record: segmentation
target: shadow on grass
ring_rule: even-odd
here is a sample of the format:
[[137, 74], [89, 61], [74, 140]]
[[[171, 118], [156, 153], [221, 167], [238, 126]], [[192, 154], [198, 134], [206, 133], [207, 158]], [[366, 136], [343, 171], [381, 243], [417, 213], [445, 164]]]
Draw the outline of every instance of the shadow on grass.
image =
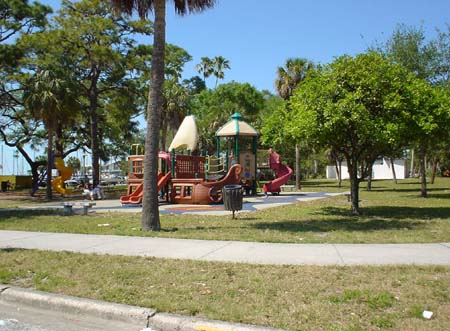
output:
[[[365, 188], [362, 188], [361, 191], [370, 192], [375, 192], [377, 193], [384, 192], [413, 193], [417, 193], [417, 197], [421, 196], [420, 195], [420, 191], [416, 188], [405, 188], [391, 187], [387, 188], [383, 187], [375, 187], [370, 191], [366, 191]], [[435, 192], [439, 194], [439, 192], [444, 192], [448, 190], [448, 188], [430, 188], [432, 189], [427, 189], [427, 192], [430, 197], [434, 192]], [[446, 195], [448, 194], [443, 194]]]
[[428, 198], [441, 199], [450, 199], [450, 193], [441, 194], [437, 193], [439, 194], [428, 193]]
[[[449, 218], [450, 212], [450, 207], [409, 207], [401, 206], [403, 207], [387, 206], [376, 206], [372, 207], [362, 208], [362, 216], [375, 217], [380, 217], [384, 219], [396, 220], [399, 219], [413, 219], [422, 220], [432, 219]], [[331, 215], [335, 215], [336, 211], [338, 212], [340, 209], [329, 207], [322, 209], [323, 212]]]
[[302, 188], [312, 188], [316, 187], [327, 188], [344, 189], [349, 187], [348, 186], [345, 182], [343, 182], [341, 187], [340, 188], [337, 181], [336, 181], [316, 180], [318, 181], [310, 180], [306, 180], [308, 181], [303, 181], [301, 182]]
[[357, 218], [343, 218], [345, 219], [335, 218], [337, 219], [321, 220], [297, 221], [288, 220], [276, 223], [257, 223], [253, 225], [256, 229], [264, 230], [268, 229], [273, 230], [289, 232], [314, 232], [351, 231], [368, 231], [406, 229], [410, 230], [423, 227], [423, 223], [416, 221], [412, 221], [406, 222], [398, 220], [371, 219], [362, 221]]
[[31, 210], [26, 210], [22, 209], [18, 210], [4, 210], [0, 209], [0, 223], [4, 220], [16, 218], [21, 219], [27, 219], [31, 217], [38, 216], [53, 216], [58, 215], [63, 216], [63, 210], [61, 209], [53, 209]]
[[251, 226], [261, 230], [269, 229], [274, 230], [292, 232], [320, 232], [343, 231], [365, 231], [413, 229], [419, 229], [427, 226], [423, 221], [431, 219], [447, 219], [450, 214], [450, 207], [423, 208], [409, 207], [384, 207], [377, 207], [361, 208], [362, 215], [358, 216], [353, 216], [348, 209], [332, 207], [326, 207], [316, 214], [321, 215], [332, 216], [332, 218], [324, 220], [314, 219], [304, 221], [298, 220], [284, 220], [274, 223], [259, 222]]
[[16, 248], [8, 247], [6, 248], [0, 248], [0, 253], [10, 253], [24, 251], [27, 249], [21, 248]]

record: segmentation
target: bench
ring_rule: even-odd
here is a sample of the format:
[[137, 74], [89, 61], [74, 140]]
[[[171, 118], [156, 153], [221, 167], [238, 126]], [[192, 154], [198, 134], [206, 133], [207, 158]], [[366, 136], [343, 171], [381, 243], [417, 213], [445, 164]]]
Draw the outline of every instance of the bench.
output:
[[293, 185], [284, 185], [280, 186], [281, 191], [284, 192], [291, 192], [295, 191], [295, 186]]
[[73, 206], [80, 206], [83, 208], [82, 213], [82, 215], [87, 215], [88, 213], [88, 209], [93, 207], [93, 206], [97, 204], [94, 202], [82, 202], [78, 203], [74, 202], [65, 202], [63, 203], [64, 211], [64, 215], [68, 216], [73, 215]]
[[343, 194], [347, 197], [347, 201], [350, 202], [351, 202], [351, 193], [345, 193]]

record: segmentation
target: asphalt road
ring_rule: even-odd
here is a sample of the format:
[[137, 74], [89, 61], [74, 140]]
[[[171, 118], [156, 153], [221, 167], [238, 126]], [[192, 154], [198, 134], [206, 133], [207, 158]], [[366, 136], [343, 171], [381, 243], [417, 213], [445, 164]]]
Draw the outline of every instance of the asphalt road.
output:
[[146, 329], [144, 325], [137, 325], [114, 320], [101, 319], [90, 316], [77, 315], [42, 309], [25, 305], [19, 305], [6, 303], [0, 301], [0, 331], [143, 331], [141, 330], [150, 331], [150, 329]]

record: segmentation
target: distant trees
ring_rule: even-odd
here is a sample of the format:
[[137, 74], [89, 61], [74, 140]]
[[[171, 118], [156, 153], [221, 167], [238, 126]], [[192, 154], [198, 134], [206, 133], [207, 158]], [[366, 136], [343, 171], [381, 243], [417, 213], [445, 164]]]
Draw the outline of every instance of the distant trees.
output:
[[212, 75], [216, 77], [215, 88], [217, 87], [218, 81], [220, 79], [224, 79], [225, 75], [224, 70], [231, 69], [229, 61], [222, 56], [217, 56], [213, 58], [202, 57], [200, 63], [196, 65], [197, 70], [203, 77], [204, 82], [206, 82], [206, 78], [210, 77]]
[[275, 87], [277, 92], [282, 99], [287, 100], [293, 95], [294, 90], [298, 85], [301, 82], [305, 79], [309, 71], [315, 68], [314, 63], [304, 58], [288, 58], [283, 67], [277, 67], [277, 74], [275, 82]]
[[[433, 86], [438, 89], [443, 89], [449, 91], [450, 67], [450, 25], [447, 24], [447, 31], [438, 31], [438, 35], [437, 39], [427, 42], [423, 28], [419, 28], [402, 24], [395, 29], [392, 36], [383, 44], [374, 49], [390, 58], [392, 61], [401, 65], [417, 77], [426, 80]], [[426, 136], [415, 136], [419, 139], [412, 139], [409, 146], [414, 156], [414, 150], [418, 150], [419, 162], [419, 172], [421, 180], [421, 195], [426, 198], [427, 194], [426, 165], [425, 160], [427, 156], [433, 161], [432, 169], [436, 170], [437, 165], [448, 146], [446, 143], [442, 144], [442, 139], [448, 142], [450, 137], [435, 137], [432, 145], [429, 140], [431, 132], [427, 132]], [[424, 113], [421, 119], [417, 119], [417, 123], [428, 121]], [[412, 156], [412, 163], [411, 168], [414, 173], [414, 159]], [[428, 103], [420, 107], [429, 107]], [[434, 179], [435, 172], [434, 170], [432, 177]]]
[[[71, 83], [70, 90], [77, 95], [78, 115], [65, 127], [58, 125], [55, 131], [54, 147], [63, 157], [82, 146], [91, 149], [95, 182], [99, 181], [99, 159], [106, 160], [110, 155], [117, 156], [125, 153], [138, 124], [134, 119], [146, 105], [143, 90], [147, 85], [142, 78], [149, 72], [147, 63], [151, 61], [151, 48], [136, 44], [133, 36], [137, 33], [151, 34], [152, 30], [151, 22], [133, 21], [123, 16], [113, 14], [107, 3], [96, 0], [86, 0], [74, 3], [63, 0], [61, 10], [48, 24], [43, 18], [38, 21], [43, 23], [37, 28], [24, 28], [26, 33], [19, 33], [17, 38], [12, 40], [8, 47], [20, 50], [21, 60], [7, 64], [1, 63], [2, 68], [0, 121], [0, 135], [8, 146], [16, 146], [30, 164], [35, 183], [37, 179], [37, 167], [43, 162], [36, 162], [26, 153], [25, 145], [33, 142], [36, 146], [47, 134], [42, 128], [42, 118], [33, 117], [24, 100], [24, 93], [28, 88], [29, 77], [39, 72], [47, 71], [57, 75], [58, 79]], [[36, 5], [36, 8], [50, 8]], [[5, 15], [12, 15], [8, 10]]]
[[197, 116], [199, 132], [203, 149], [213, 149], [215, 145], [215, 131], [228, 121], [233, 113], [238, 112], [250, 123], [257, 122], [259, 113], [263, 109], [265, 101], [263, 93], [248, 83], [242, 83], [232, 82], [220, 85], [215, 90], [204, 90], [200, 93], [192, 98], [189, 105], [192, 113]]
[[[118, 146], [122, 147], [138, 124], [130, 119], [139, 112], [144, 100], [140, 95], [141, 86], [139, 77], [145, 73], [142, 64], [144, 55], [131, 37], [135, 33], [151, 33], [151, 25], [129, 20], [122, 16], [111, 14], [112, 10], [103, 2], [96, 0], [84, 0], [74, 3], [64, 0], [60, 11], [43, 31], [17, 39], [17, 44], [22, 46], [26, 51], [19, 67], [15, 73], [15, 85], [20, 91], [16, 93], [17, 101], [21, 99], [21, 91], [27, 87], [25, 83], [28, 75], [44, 70], [57, 73], [59, 78], [71, 82], [71, 91], [76, 93], [79, 106], [79, 116], [76, 124], [57, 131], [56, 146], [60, 154], [64, 154], [69, 142], [73, 142], [77, 148], [83, 145], [91, 149], [92, 155], [94, 184], [99, 182], [99, 159], [106, 159], [110, 152], [114, 153], [127, 150], [124, 148], [108, 149], [108, 143], [119, 142]], [[72, 134], [67, 134], [69, 127]]]
[[26, 144], [39, 144], [42, 139], [45, 139], [45, 130], [40, 130], [40, 121], [36, 121], [32, 115], [23, 109], [23, 101], [21, 95], [23, 91], [17, 83], [16, 73], [20, 70], [22, 60], [27, 50], [27, 46], [17, 42], [22, 36], [42, 31], [47, 25], [47, 15], [52, 12], [51, 8], [36, 2], [31, 4], [26, 0], [0, 0], [0, 137], [7, 146], [16, 148], [30, 165], [34, 180], [37, 180], [38, 167], [46, 164], [46, 162], [34, 160], [30, 157], [25, 149]]
[[26, 49], [23, 45], [8, 42], [22, 35], [40, 31], [47, 25], [47, 15], [52, 12], [51, 8], [37, 2], [29, 3], [28, 0], [0, 0], [0, 66], [2, 73], [12, 67], [15, 67], [23, 56]]
[[214, 71], [213, 66], [213, 60], [207, 57], [202, 57], [201, 60], [201, 62], [196, 65], [196, 68], [200, 75], [201, 74], [203, 78], [203, 81], [206, 82], [206, 78], [208, 78], [213, 72]]
[[48, 137], [47, 152], [47, 176], [46, 195], [47, 199], [52, 199], [51, 176], [52, 171], [53, 149], [53, 142], [55, 131], [63, 122], [67, 122], [70, 117], [77, 113], [78, 104], [76, 98], [75, 91], [70, 88], [70, 83], [56, 76], [54, 72], [47, 70], [38, 71], [27, 83], [27, 88], [24, 95], [24, 100], [25, 104], [31, 111], [34, 117], [38, 119], [42, 119], [46, 128]]
[[292, 110], [287, 116], [286, 128], [293, 136], [321, 146], [329, 147], [343, 155], [347, 163], [351, 186], [352, 212], [359, 215], [359, 183], [369, 176], [372, 165], [377, 158], [389, 152], [393, 143], [407, 146], [410, 140], [414, 139], [423, 145], [430, 138], [435, 139], [439, 136], [438, 123], [448, 130], [449, 115], [444, 96], [440, 94], [424, 81], [417, 78], [399, 65], [392, 64], [389, 60], [373, 52], [359, 55], [354, 58], [346, 56], [338, 58], [334, 62], [306, 78], [296, 90], [289, 103]]
[[[312, 62], [304, 58], [289, 58], [283, 67], [278, 67], [277, 72], [277, 76], [275, 82], [275, 87], [280, 97], [285, 100], [289, 100], [298, 84], [302, 82], [306, 77], [309, 71], [313, 70], [315, 67]], [[295, 144], [295, 161], [296, 187], [300, 189], [300, 152], [299, 143], [298, 140]]]

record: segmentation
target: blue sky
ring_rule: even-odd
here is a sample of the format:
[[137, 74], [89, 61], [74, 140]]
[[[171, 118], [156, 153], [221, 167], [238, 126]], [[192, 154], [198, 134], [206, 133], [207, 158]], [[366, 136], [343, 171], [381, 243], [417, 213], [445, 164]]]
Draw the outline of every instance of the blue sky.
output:
[[[450, 23], [450, 1], [438, 0], [421, 1], [415, 0], [333, 0], [281, 0], [277, 1], [261, 0], [219, 0], [215, 8], [192, 16], [178, 17], [174, 14], [172, 8], [168, 8], [167, 29], [167, 41], [180, 46], [187, 50], [195, 59], [186, 66], [186, 75], [196, 74], [194, 67], [203, 55], [211, 57], [222, 55], [230, 61], [231, 70], [226, 73], [226, 81], [231, 80], [242, 82], [249, 82], [258, 88], [272, 90], [277, 67], [282, 66], [288, 57], [305, 57], [317, 63], [327, 63], [332, 61], [334, 57], [346, 54], [353, 55], [363, 52], [376, 41], [383, 41], [390, 37], [398, 23], [402, 23], [418, 27], [422, 25], [428, 37], [435, 37], [435, 28], [446, 29], [445, 22]], [[210, 87], [215, 82], [211, 78]]]
[[[280, 0], [276, 1], [262, 0], [218, 0], [214, 8], [200, 14], [181, 17], [174, 14], [173, 5], [169, 5], [167, 12], [167, 42], [183, 47], [193, 56], [193, 61], [185, 66], [185, 77], [196, 75], [195, 64], [199, 63], [202, 56], [212, 57], [221, 55], [230, 61], [231, 69], [225, 73], [225, 81], [249, 82], [257, 88], [274, 91], [273, 85], [277, 67], [282, 66], [288, 57], [304, 57], [316, 63], [329, 63], [336, 57], [344, 54], [353, 55], [363, 52], [377, 41], [384, 41], [389, 38], [397, 25], [401, 23], [411, 26], [423, 27], [428, 38], [436, 38], [435, 28], [446, 30], [446, 23], [450, 23], [450, 0], [358, 0]], [[12, 149], [4, 147], [4, 175], [12, 172]], [[40, 2], [50, 5], [57, 11], [60, 0], [47, 0]], [[151, 38], [138, 40], [143, 43], [152, 43]], [[209, 87], [213, 87], [215, 79], [211, 78], [208, 82]]]

